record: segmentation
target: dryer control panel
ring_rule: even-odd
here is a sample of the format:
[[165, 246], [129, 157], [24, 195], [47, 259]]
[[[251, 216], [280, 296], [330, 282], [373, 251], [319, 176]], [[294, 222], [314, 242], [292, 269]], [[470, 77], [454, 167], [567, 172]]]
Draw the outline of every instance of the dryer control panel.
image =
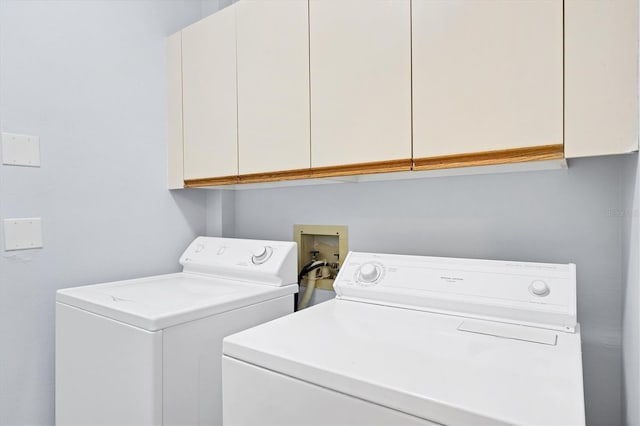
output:
[[297, 246], [295, 242], [207, 237], [198, 237], [189, 246], [183, 254], [180, 259], [184, 272], [190, 272], [272, 285], [285, 285], [297, 283]]
[[334, 285], [338, 298], [466, 316], [568, 331], [574, 331], [577, 326], [575, 265], [500, 261], [350, 252], [346, 259]]

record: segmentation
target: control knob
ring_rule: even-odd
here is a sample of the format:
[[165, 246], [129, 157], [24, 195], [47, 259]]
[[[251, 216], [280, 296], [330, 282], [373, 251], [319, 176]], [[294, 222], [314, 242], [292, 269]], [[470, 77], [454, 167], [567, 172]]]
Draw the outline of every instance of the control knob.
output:
[[371, 263], [366, 264], [362, 265], [359, 271], [358, 280], [364, 283], [373, 283], [379, 278], [381, 274], [381, 270], [379, 266], [375, 264]]
[[264, 246], [258, 248], [254, 250], [252, 257], [252, 262], [257, 265], [261, 264], [267, 261], [270, 257], [272, 253], [272, 248], [268, 246]]
[[529, 288], [532, 294], [542, 297], [546, 296], [550, 293], [550, 289], [548, 285], [545, 281], [539, 280], [534, 280], [529, 287]]

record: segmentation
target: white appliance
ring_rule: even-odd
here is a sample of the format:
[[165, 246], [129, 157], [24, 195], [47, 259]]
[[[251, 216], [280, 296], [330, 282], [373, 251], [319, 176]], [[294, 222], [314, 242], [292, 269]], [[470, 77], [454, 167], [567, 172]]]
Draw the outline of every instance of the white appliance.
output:
[[224, 424], [298, 425], [449, 424], [483, 425], [490, 424], [575, 425], [585, 423], [580, 333], [576, 319], [576, 295], [575, 264], [566, 265], [425, 257], [350, 252], [334, 284], [337, 295], [335, 299], [225, 338], [223, 344], [223, 404]]
[[295, 242], [265, 241], [199, 237], [191, 243], [180, 259], [184, 271], [180, 273], [59, 290], [56, 297], [56, 424], [61, 425], [208, 425], [221, 423], [221, 343], [224, 336], [293, 312], [293, 296], [297, 289], [297, 251]]

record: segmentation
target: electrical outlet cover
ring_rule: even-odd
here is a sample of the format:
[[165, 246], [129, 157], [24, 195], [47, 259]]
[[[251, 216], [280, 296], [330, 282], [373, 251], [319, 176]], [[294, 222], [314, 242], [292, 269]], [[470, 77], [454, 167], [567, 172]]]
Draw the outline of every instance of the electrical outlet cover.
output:
[[12, 219], [4, 219], [4, 229], [5, 251], [40, 248], [43, 247], [41, 218], [14, 218]]
[[2, 160], [3, 164], [17, 166], [40, 167], [40, 153], [39, 136], [22, 135], [9, 133], [2, 133]]

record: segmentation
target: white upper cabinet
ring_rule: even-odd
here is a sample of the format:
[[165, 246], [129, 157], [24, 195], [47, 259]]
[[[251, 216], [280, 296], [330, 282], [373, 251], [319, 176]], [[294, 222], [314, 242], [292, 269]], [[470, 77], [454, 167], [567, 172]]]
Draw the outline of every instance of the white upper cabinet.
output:
[[247, 0], [237, 3], [238, 114], [239, 174], [283, 171], [310, 167], [309, 71], [308, 2], [299, 0]]
[[226, 8], [182, 30], [183, 115], [184, 137], [184, 180], [238, 175], [237, 132], [236, 46], [235, 5]]
[[240, 0], [167, 39], [167, 67], [169, 110], [169, 188], [174, 188], [242, 183], [482, 165], [624, 153], [638, 149], [639, 122], [638, 79], [638, 0]]
[[409, 0], [309, 0], [310, 32], [311, 128], [311, 167], [320, 167], [394, 160], [411, 158], [411, 13]]
[[565, 152], [567, 158], [623, 153], [638, 150], [638, 0], [565, 0]]
[[413, 94], [413, 158], [442, 156], [519, 148], [563, 144], [563, 0], [518, 1], [514, 0], [413, 0], [412, 14]]

